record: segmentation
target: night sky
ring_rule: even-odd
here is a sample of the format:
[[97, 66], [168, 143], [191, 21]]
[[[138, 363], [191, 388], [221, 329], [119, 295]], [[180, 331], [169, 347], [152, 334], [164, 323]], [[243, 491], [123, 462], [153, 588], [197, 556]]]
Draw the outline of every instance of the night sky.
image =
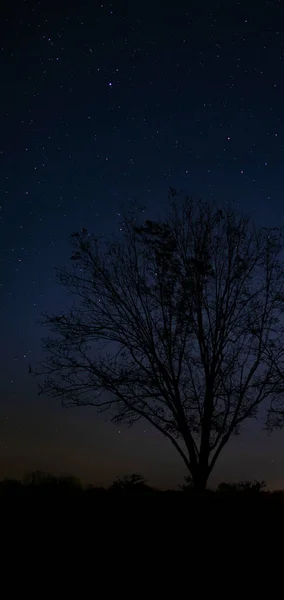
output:
[[[146, 425], [130, 429], [107, 423], [90, 408], [62, 409], [59, 402], [37, 396], [37, 381], [28, 374], [28, 364], [35, 365], [41, 356], [40, 340], [45, 331], [36, 323], [42, 311], [62, 311], [68, 303], [65, 292], [56, 283], [54, 267], [67, 264], [72, 253], [68, 243], [68, 234], [83, 227], [99, 235], [119, 231], [121, 205], [135, 198], [147, 207], [146, 218], [151, 218], [166, 206], [169, 186], [217, 202], [229, 202], [242, 210], [254, 211], [258, 225], [275, 225], [284, 223], [284, 126], [283, 113], [284, 91], [284, 7], [281, 1], [250, 1], [146, 2], [62, 2], [8, 2], [0, 14], [0, 59], [1, 63], [0, 130], [1, 195], [0, 202], [0, 394], [0, 477], [22, 477], [26, 471], [36, 469], [77, 475], [85, 482], [109, 484], [116, 476], [133, 472], [142, 473], [152, 485], [163, 487], [182, 483], [184, 472], [183, 463], [170, 444]], [[227, 447], [209, 483], [213, 485], [221, 480], [265, 479], [271, 487], [284, 487], [284, 431], [268, 437], [254, 421]]]

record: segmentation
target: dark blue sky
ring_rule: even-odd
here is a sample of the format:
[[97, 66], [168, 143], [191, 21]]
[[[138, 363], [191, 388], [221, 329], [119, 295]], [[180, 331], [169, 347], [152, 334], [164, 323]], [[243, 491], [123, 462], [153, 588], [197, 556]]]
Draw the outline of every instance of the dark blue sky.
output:
[[[40, 339], [44, 332], [35, 324], [42, 310], [63, 310], [67, 300], [55, 281], [53, 268], [67, 263], [71, 253], [67, 241], [69, 233], [84, 226], [96, 233], [109, 233], [119, 228], [119, 207], [134, 197], [148, 208], [148, 216], [166, 207], [169, 185], [216, 202], [228, 201], [243, 210], [254, 210], [258, 224], [283, 224], [284, 154], [283, 92], [284, 44], [284, 8], [279, 1], [256, 2], [241, 1], [157, 2], [120, 2], [76, 2], [70, 9], [69, 2], [14, 2], [1, 11], [0, 59], [1, 63], [0, 139], [1, 188], [0, 211], [0, 321], [1, 327], [0, 476], [22, 476], [26, 470], [37, 468], [54, 472], [72, 472], [86, 481], [107, 483], [117, 475], [134, 471], [142, 472], [153, 485], [174, 485], [183, 481], [183, 465], [168, 442], [146, 426], [130, 430], [106, 424], [90, 409], [61, 409], [59, 402], [38, 398], [36, 382], [28, 376], [28, 365], [40, 359]], [[284, 487], [283, 468], [284, 432], [269, 438], [253, 424], [248, 431], [232, 442], [221, 459], [211, 483], [224, 478], [264, 478], [273, 486]]]

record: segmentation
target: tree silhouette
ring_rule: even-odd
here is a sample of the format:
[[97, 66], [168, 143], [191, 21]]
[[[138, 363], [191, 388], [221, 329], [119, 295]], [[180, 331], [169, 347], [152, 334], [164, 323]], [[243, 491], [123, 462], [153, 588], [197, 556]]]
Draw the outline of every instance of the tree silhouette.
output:
[[185, 483], [182, 483], [184, 484], [178, 486], [179, 490], [180, 490], [187, 493], [191, 492], [194, 490], [194, 486], [193, 481], [191, 475], [187, 475], [184, 477]]
[[108, 489], [109, 491], [114, 492], [139, 493], [152, 492], [152, 487], [148, 486], [145, 478], [138, 474], [134, 473], [128, 476], [118, 477], [111, 485]]
[[238, 492], [242, 492], [248, 494], [258, 494], [266, 488], [266, 483], [264, 480], [258, 481], [251, 481], [247, 480], [245, 481], [241, 481], [238, 483], [229, 483], [223, 482], [218, 485], [217, 491], [222, 493], [231, 494], [235, 494]]
[[238, 484], [232, 483], [223, 482], [218, 485], [217, 492], [219, 492], [223, 494], [236, 494], [238, 488], [237, 485]]
[[60, 492], [76, 492], [82, 490], [82, 485], [80, 479], [74, 476], [70, 475], [61, 475], [58, 477], [50, 473], [37, 470], [38, 471], [29, 472], [25, 474], [23, 481], [24, 486], [41, 489], [48, 489], [46, 488], [57, 490]]
[[248, 493], [259, 493], [266, 488], [266, 483], [264, 480], [258, 481], [251, 481], [245, 480], [247, 481], [241, 481], [239, 484], [240, 489], [245, 492]]
[[25, 474], [24, 479], [23, 477], [23, 482], [25, 486], [39, 486], [50, 485], [55, 484], [57, 480], [55, 476], [50, 473], [38, 470], [36, 471], [31, 471]]
[[259, 405], [272, 403], [283, 394], [283, 324], [284, 274], [280, 259], [283, 238], [282, 231], [256, 227], [251, 219], [227, 207], [220, 209], [201, 200], [186, 198], [181, 202], [177, 194], [172, 191], [169, 213], [164, 219], [143, 222], [143, 212], [138, 208], [125, 212], [121, 236], [108, 242], [88, 233], [85, 229], [71, 236], [73, 248], [73, 269], [57, 269], [58, 279], [76, 299], [70, 310], [60, 315], [43, 315], [42, 322], [54, 335], [44, 340], [46, 357], [37, 373], [46, 376], [39, 392], [62, 400], [63, 405], [95, 405], [99, 411], [110, 411], [114, 422], [132, 424], [143, 418], [169, 439], [184, 461], [194, 487], [203, 490], [221, 452], [232, 435], [238, 435], [243, 421], [257, 416]]

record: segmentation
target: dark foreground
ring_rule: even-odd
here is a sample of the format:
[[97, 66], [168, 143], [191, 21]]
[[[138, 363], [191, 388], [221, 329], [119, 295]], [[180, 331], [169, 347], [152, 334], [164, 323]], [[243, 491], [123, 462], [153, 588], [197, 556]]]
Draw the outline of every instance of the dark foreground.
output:
[[[74, 478], [52, 478], [38, 474], [26, 478], [24, 482], [9, 480], [0, 482], [0, 498], [2, 537], [2, 547], [11, 546], [13, 553], [20, 543], [22, 557], [28, 557], [31, 550], [41, 559], [47, 552], [49, 561], [54, 561], [55, 554], [59, 555], [59, 562], [72, 559], [66, 572], [80, 561], [92, 560], [91, 569], [94, 569], [95, 556], [100, 556], [105, 561], [111, 560], [111, 574], [114, 561], [125, 560], [124, 568], [129, 568], [129, 562], [142, 554], [142, 566], [145, 561], [153, 566], [160, 557], [167, 554], [167, 561], [180, 561], [182, 556], [190, 563], [192, 554], [200, 561], [210, 557], [212, 561], [219, 545], [224, 556], [232, 557], [230, 553], [240, 547], [242, 553], [247, 552], [251, 555], [270, 544], [265, 538], [276, 533], [279, 537], [284, 511], [284, 495], [282, 491], [271, 493], [254, 484], [241, 487], [225, 486], [215, 492], [198, 493], [184, 487], [179, 491], [162, 491], [154, 490], [135, 476], [118, 480], [108, 488], [90, 486], [84, 487]], [[154, 555], [154, 563], [148, 560], [150, 555]], [[164, 564], [165, 574], [169, 567]]]

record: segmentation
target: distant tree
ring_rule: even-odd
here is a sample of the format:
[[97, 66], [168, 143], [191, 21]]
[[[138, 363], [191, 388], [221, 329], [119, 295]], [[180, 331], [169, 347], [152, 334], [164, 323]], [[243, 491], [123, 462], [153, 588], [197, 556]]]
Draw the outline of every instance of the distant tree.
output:
[[240, 481], [238, 485], [241, 490], [248, 493], [259, 493], [266, 488], [266, 482], [263, 480], [259, 481], [255, 480], [256, 481]]
[[256, 494], [260, 493], [266, 487], [266, 483], [264, 480], [260, 481], [241, 481], [237, 483], [228, 483], [224, 482], [220, 483], [217, 489], [217, 492], [234, 494], [238, 492], [244, 492], [247, 494], [249, 493]]
[[131, 493], [144, 492], [153, 491], [147, 484], [146, 480], [143, 476], [134, 473], [128, 476], [118, 477], [111, 485], [108, 490], [112, 492], [124, 492]]
[[229, 483], [223, 482], [219, 484], [217, 488], [217, 492], [228, 494], [235, 494], [237, 491], [237, 484], [233, 483]]
[[82, 490], [82, 486], [81, 481], [77, 477], [69, 475], [61, 475], [58, 477], [47, 472], [39, 471], [29, 472], [24, 476], [23, 482], [25, 486], [36, 488], [55, 488], [59, 491], [74, 492]]
[[49, 484], [54, 484], [56, 481], [56, 477], [50, 473], [38, 470], [36, 471], [31, 471], [25, 474], [24, 479], [23, 477], [23, 482], [25, 486], [41, 486]]
[[179, 490], [180, 490], [187, 493], [190, 492], [192, 492], [194, 489], [194, 484], [192, 478], [193, 477], [189, 474], [184, 477], [185, 483], [182, 483], [184, 484], [178, 486]]
[[251, 218], [238, 213], [226, 206], [219, 210], [212, 204], [188, 198], [181, 202], [175, 191], [171, 190], [171, 205], [166, 218], [143, 222], [143, 213], [139, 208], [124, 212], [122, 234], [110, 241], [96, 238], [85, 230], [72, 234], [73, 254], [73, 269], [57, 269], [58, 279], [75, 298], [73, 306], [63, 314], [52, 315], [44, 314], [42, 322], [54, 335], [44, 340], [46, 357], [37, 373], [46, 377], [39, 392], [62, 400], [63, 405], [96, 406], [100, 412], [110, 410], [113, 422], [133, 424], [140, 419], [146, 420], [169, 440], [182, 458], [195, 488], [203, 490], [220, 454], [231, 437], [238, 434], [245, 419], [256, 418], [260, 404], [267, 407], [283, 396], [283, 344], [284, 270], [280, 259], [283, 246], [283, 229], [256, 228]]

